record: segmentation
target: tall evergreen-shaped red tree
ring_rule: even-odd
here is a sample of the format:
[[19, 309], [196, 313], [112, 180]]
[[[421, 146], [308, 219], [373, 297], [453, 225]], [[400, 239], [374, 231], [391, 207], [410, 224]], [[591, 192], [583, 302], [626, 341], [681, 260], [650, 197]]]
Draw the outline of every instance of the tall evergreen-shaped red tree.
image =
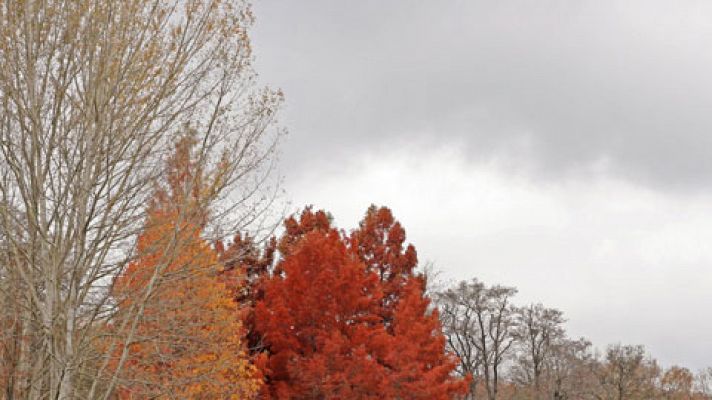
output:
[[462, 391], [462, 381], [450, 379], [450, 372], [455, 368], [456, 360], [444, 351], [445, 341], [436, 309], [429, 307], [430, 299], [425, 296], [425, 277], [416, 271], [418, 261], [415, 246], [406, 243], [406, 231], [387, 207], [370, 206], [358, 228], [352, 232], [349, 238], [349, 245], [369, 271], [378, 275], [383, 296], [376, 312], [381, 316], [383, 325], [391, 337], [391, 356], [388, 361], [391, 371], [392, 386], [395, 392], [395, 398], [428, 399], [447, 399]]
[[[332, 229], [328, 231], [314, 231], [304, 234], [280, 264], [281, 274], [275, 275], [266, 283], [264, 300], [258, 302], [256, 310], [256, 327], [262, 334], [270, 354], [268, 366], [269, 397], [280, 399], [364, 399], [381, 397], [381, 389], [387, 386], [388, 371], [377, 359], [386, 357], [387, 339], [379, 325], [379, 318], [372, 313], [373, 300], [381, 297], [375, 275], [367, 273], [360, 262], [349, 252], [339, 233]], [[373, 351], [380, 347], [382, 355]]]
[[405, 230], [394, 217], [390, 209], [383, 207], [370, 206], [358, 229], [352, 232], [349, 239], [350, 248], [355, 252], [365, 265], [368, 270], [377, 274], [384, 292], [380, 312], [388, 326], [392, 323], [395, 311], [407, 282], [415, 276], [415, 269], [418, 263], [416, 249], [411, 245], [405, 245]]
[[448, 400], [464, 392], [464, 382], [459, 379], [453, 379], [451, 373], [457, 365], [457, 359], [452, 355], [445, 352], [445, 338], [442, 332], [437, 310], [430, 310], [430, 299], [424, 296], [425, 280], [420, 275], [409, 278], [401, 293], [402, 296], [395, 311], [392, 331], [389, 364], [392, 368], [391, 381], [395, 399]]

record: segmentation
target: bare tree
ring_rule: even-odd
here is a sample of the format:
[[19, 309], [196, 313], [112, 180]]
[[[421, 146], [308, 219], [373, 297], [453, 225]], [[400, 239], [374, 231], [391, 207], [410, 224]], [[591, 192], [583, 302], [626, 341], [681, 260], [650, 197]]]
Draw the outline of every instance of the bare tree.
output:
[[473, 308], [467, 303], [462, 300], [465, 293], [457, 291], [466, 288], [462, 286], [434, 295], [442, 324], [443, 332], [447, 340], [447, 347], [452, 353], [456, 354], [460, 361], [456, 371], [462, 377], [471, 377], [469, 392], [466, 399], [475, 399], [479, 382], [481, 378], [481, 367], [482, 357], [478, 349], [476, 342], [480, 336], [478, 322]]
[[595, 375], [598, 365], [591, 348], [591, 342], [583, 338], [574, 340], [566, 338], [561, 338], [551, 344], [549, 357], [545, 360], [545, 366], [551, 398], [555, 400], [581, 399], [588, 398], [595, 384]]
[[[214, 203], [215, 217], [237, 229], [258, 220], [271, 200], [264, 191], [278, 134], [270, 128], [281, 93], [255, 89], [247, 30], [253, 21], [249, 6], [244, 1], [195, 0], [151, 1], [137, 0], [32, 0], [0, 3], [0, 249], [0, 266], [2, 363], [0, 377], [7, 398], [47, 399], [110, 398], [147, 303], [162, 283], [164, 270], [179, 244], [177, 233], [160, 252], [162, 257], [142, 291], [136, 294], [131, 309], [116, 320], [110, 290], [113, 278], [122, 272], [132, 255], [133, 243], [166, 152], [176, 137], [190, 132], [197, 138], [200, 163], [207, 168], [219, 165], [222, 172], [205, 198]], [[116, 367], [108, 374], [109, 355], [116, 355]], [[104, 336], [110, 323], [116, 336]]]
[[[462, 370], [466, 369], [477, 371], [483, 378], [489, 400], [497, 399], [501, 368], [513, 344], [514, 310], [511, 304], [511, 299], [518, 291], [514, 288], [497, 285], [489, 287], [474, 278], [471, 282], [464, 281], [440, 294], [441, 313], [447, 315], [443, 323], [451, 325], [447, 329], [449, 341], [454, 343], [460, 350], [452, 349], [456, 352], [469, 353], [466, 366], [461, 366]], [[457, 315], [462, 316], [467, 320], [457, 321]], [[456, 335], [451, 330], [462, 329]]]
[[519, 354], [515, 361], [515, 366], [513, 370], [521, 384], [531, 387], [533, 391], [533, 398], [539, 399], [542, 394], [542, 383], [544, 368], [554, 346], [565, 337], [563, 325], [565, 321], [562, 312], [556, 309], [546, 308], [541, 304], [533, 304], [525, 307], [517, 308], [515, 313], [516, 325], [513, 334], [516, 339]]

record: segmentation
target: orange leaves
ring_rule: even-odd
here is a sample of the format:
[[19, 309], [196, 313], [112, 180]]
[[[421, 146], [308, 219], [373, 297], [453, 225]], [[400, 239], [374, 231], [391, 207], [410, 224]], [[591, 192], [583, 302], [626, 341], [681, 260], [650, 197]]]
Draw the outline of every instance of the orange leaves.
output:
[[134, 337], [135, 344], [131, 345], [128, 361], [120, 374], [124, 383], [121, 392], [125, 398], [149, 398], [171, 394], [184, 398], [224, 398], [228, 395], [238, 393], [249, 395], [257, 390], [259, 382], [253, 378], [254, 368], [249, 362], [241, 338], [244, 333], [230, 290], [217, 279], [216, 270], [218, 263], [216, 253], [194, 232], [178, 239], [171, 250], [169, 246], [163, 246], [166, 225], [153, 225], [140, 238], [138, 258], [115, 284], [115, 294], [124, 309], [130, 307], [131, 301], [143, 293], [155, 273], [161, 276], [160, 286], [156, 287], [147, 303]]
[[[256, 369], [250, 362], [242, 338], [245, 334], [234, 298], [234, 287], [229, 287], [217, 275], [221, 268], [216, 251], [200, 237], [207, 210], [198, 202], [189, 202], [185, 199], [199, 199], [201, 173], [190, 161], [190, 143], [182, 142], [187, 147], [179, 149], [169, 165], [169, 190], [160, 192], [150, 210], [142, 233], [138, 238], [136, 259], [115, 282], [113, 292], [121, 315], [137, 322], [135, 329], [128, 338], [128, 357], [119, 371], [120, 350], [112, 367], [120, 378], [119, 394], [121, 398], [133, 399], [150, 398], [201, 398], [206, 399], [247, 398], [255, 394], [261, 383], [256, 377]], [[121, 329], [121, 324], [113, 329]]]

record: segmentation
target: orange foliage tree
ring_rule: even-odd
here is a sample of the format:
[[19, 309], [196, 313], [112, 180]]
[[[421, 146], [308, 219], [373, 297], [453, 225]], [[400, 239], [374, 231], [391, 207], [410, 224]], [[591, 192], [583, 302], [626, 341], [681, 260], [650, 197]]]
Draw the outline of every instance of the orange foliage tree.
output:
[[285, 232], [279, 242], [280, 258], [272, 274], [264, 278], [262, 299], [257, 301], [255, 312], [255, 327], [269, 358], [263, 368], [267, 382], [263, 392], [265, 398], [288, 399], [450, 399], [466, 391], [466, 383], [451, 376], [456, 361], [445, 351], [445, 343], [436, 311], [429, 309], [429, 299], [424, 295], [425, 279], [413, 271], [417, 263], [413, 246], [403, 248], [405, 233], [387, 209], [371, 208], [359, 231], [355, 231], [350, 238], [333, 228], [326, 213], [305, 210], [298, 220], [292, 217], [285, 221]]
[[113, 372], [119, 374], [119, 398], [167, 398], [240, 399], [252, 397], [259, 388], [260, 384], [243, 344], [244, 329], [241, 323], [231, 288], [217, 276], [222, 267], [216, 252], [201, 236], [207, 218], [211, 183], [221, 176], [218, 168], [212, 173], [205, 173], [191, 154], [194, 139], [188, 136], [178, 142], [175, 153], [167, 164], [166, 175], [167, 184], [157, 190], [155, 198], [149, 209], [143, 232], [139, 237], [136, 250], [137, 256], [124, 273], [115, 280], [113, 291], [120, 313], [138, 305], [136, 300], [145, 295], [150, 287], [150, 300], [139, 305], [145, 307], [134, 327], [129, 325], [122, 328], [134, 330], [126, 350], [118, 353], [113, 361]]

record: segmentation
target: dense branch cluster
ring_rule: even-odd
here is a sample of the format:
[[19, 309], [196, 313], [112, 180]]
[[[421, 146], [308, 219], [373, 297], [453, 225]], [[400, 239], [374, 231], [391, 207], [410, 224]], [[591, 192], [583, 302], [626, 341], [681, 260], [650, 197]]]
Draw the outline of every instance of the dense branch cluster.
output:
[[438, 293], [436, 297], [449, 349], [461, 359], [456, 372], [462, 376], [472, 376], [467, 399], [533, 399], [626, 400], [673, 399], [704, 400], [712, 398], [709, 382], [712, 378], [712, 367], [695, 374], [686, 368], [673, 366], [665, 370], [640, 346], [613, 344], [600, 354], [586, 338], [572, 339], [567, 337], [564, 327], [565, 320], [561, 311], [538, 304], [518, 306], [511, 303], [517, 289], [498, 285], [490, 286], [476, 279], [461, 282]]

